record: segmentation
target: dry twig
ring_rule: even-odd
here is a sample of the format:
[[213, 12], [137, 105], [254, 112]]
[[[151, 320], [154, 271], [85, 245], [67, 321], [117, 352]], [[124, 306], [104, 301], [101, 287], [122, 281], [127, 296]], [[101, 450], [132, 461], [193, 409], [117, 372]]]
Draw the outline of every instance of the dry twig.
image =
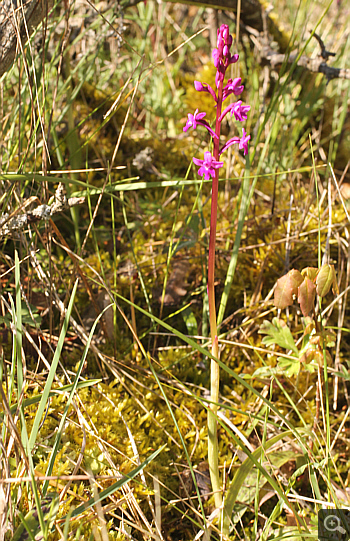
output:
[[[297, 61], [297, 65], [306, 68], [308, 71], [316, 73], [323, 73], [326, 77], [328, 81], [335, 78], [350, 79], [350, 69], [342, 69], [333, 67], [328, 65], [323, 57], [310, 58], [305, 55], [301, 55]], [[273, 68], [279, 65], [286, 61], [286, 55], [278, 53], [268, 46], [262, 48], [262, 57], [266, 59]], [[292, 53], [287, 59], [287, 63], [294, 63], [298, 56], [298, 53]]]
[[[29, 224], [43, 220], [47, 220], [55, 214], [64, 211], [73, 206], [81, 204], [85, 201], [85, 197], [77, 197], [67, 198], [64, 185], [60, 183], [57, 188], [55, 193], [54, 200], [51, 205], [44, 204], [38, 206], [32, 210], [19, 214], [12, 214], [4, 213], [0, 219], [0, 238], [11, 234], [26, 227]], [[30, 198], [30, 203], [38, 198]], [[26, 206], [25, 204], [22, 208]]]

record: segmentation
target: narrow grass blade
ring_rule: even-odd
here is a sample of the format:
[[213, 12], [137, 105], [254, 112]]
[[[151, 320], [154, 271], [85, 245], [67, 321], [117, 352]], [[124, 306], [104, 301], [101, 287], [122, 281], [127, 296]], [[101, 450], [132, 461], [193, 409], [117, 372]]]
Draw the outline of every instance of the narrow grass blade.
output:
[[18, 253], [16, 249], [15, 254], [15, 277], [16, 299], [16, 320], [15, 324], [16, 328], [15, 341], [16, 345], [17, 367], [17, 391], [18, 401], [23, 388], [23, 375], [22, 352], [22, 306], [21, 295], [20, 272], [20, 267]]
[[50, 371], [48, 375], [38, 408], [34, 421], [29, 441], [29, 447], [31, 450], [34, 446], [38, 433], [41, 420], [47, 405], [47, 403], [59, 360], [63, 346], [67, 330], [77, 288], [78, 280], [77, 280], [74, 285], [71, 296], [57, 345], [53, 359]]

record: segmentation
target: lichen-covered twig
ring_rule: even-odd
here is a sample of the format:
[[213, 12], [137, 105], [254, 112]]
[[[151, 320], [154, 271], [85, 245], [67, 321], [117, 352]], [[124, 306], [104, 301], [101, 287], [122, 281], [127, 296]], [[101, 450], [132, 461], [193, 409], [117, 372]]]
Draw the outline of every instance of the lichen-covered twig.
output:
[[[323, 73], [326, 77], [328, 81], [336, 78], [346, 79], [350, 79], [350, 69], [344, 69], [332, 67], [327, 64], [324, 58], [320, 57], [314, 58], [310, 58], [305, 55], [302, 55], [297, 61], [297, 65], [306, 68], [308, 71], [316, 73]], [[273, 50], [269, 47], [264, 47], [262, 53], [262, 57], [266, 59], [273, 68], [287, 60], [285, 54], [281, 54]], [[288, 63], [292, 63], [297, 59], [298, 55], [297, 53], [292, 53], [287, 59]]]
[[[55, 193], [54, 200], [51, 204], [43, 204], [39, 205], [33, 209], [23, 213], [18, 213], [18, 210], [11, 214], [5, 213], [0, 217], [0, 238], [12, 234], [17, 231], [22, 229], [29, 224], [43, 220], [48, 220], [55, 214], [62, 212], [73, 206], [81, 204], [85, 201], [85, 197], [77, 197], [67, 198], [64, 185], [60, 183], [57, 188]], [[38, 201], [38, 198], [31, 198], [30, 202], [35, 200]], [[20, 208], [25, 208], [27, 204], [25, 204]]]

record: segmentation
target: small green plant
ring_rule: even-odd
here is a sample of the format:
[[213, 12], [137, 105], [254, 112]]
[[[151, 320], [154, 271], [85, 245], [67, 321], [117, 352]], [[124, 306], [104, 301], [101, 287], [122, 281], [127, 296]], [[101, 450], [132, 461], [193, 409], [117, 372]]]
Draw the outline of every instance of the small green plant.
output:
[[299, 373], [301, 366], [311, 372], [323, 365], [325, 354], [327, 362], [331, 360], [328, 348], [333, 347], [335, 343], [335, 336], [333, 331], [323, 327], [322, 319], [317, 317], [315, 299], [317, 294], [319, 303], [328, 293], [332, 286], [335, 293], [337, 286], [334, 265], [325, 264], [319, 269], [312, 267], [308, 267], [300, 271], [293, 269], [277, 281], [274, 296], [274, 305], [281, 310], [291, 305], [297, 300], [303, 315], [303, 335], [301, 343], [298, 347], [289, 328], [283, 319], [275, 317], [272, 322], [264, 321], [258, 333], [267, 335], [261, 340], [266, 346], [276, 345], [292, 353], [289, 357], [278, 357], [278, 366], [280, 373], [284, 372], [286, 376], [291, 376]]
[[[317, 306], [321, 307], [321, 301], [328, 293], [333, 286], [333, 293], [338, 291], [334, 266], [329, 264], [324, 264], [319, 269], [312, 267], [305, 268], [300, 272], [294, 268], [277, 281], [274, 294], [274, 305], [281, 310], [291, 305], [297, 300], [303, 315], [303, 335], [301, 341], [295, 342], [291, 331], [285, 321], [279, 318], [275, 317], [272, 322], [264, 321], [258, 333], [265, 334], [262, 342], [268, 346], [276, 345], [290, 352], [290, 355], [280, 356], [277, 360], [278, 364], [275, 373], [282, 374], [288, 377], [299, 375], [302, 368], [311, 373], [318, 370], [319, 375], [316, 390], [316, 411], [314, 420], [313, 431], [317, 428], [320, 415], [320, 405], [322, 389], [322, 366], [324, 370], [324, 378], [327, 382], [327, 367], [332, 361], [329, 349], [335, 345], [335, 334], [331, 329], [325, 328], [321, 316], [317, 314]], [[310, 449], [314, 443], [310, 438]], [[255, 376], [259, 374], [259, 370], [255, 372]]]

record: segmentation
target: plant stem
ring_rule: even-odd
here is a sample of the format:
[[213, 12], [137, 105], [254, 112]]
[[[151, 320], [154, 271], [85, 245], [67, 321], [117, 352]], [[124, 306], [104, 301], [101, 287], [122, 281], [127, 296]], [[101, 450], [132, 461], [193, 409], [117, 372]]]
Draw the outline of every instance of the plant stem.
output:
[[[218, 449], [217, 426], [217, 413], [218, 405], [217, 407], [219, 392], [219, 366], [217, 362], [211, 359], [211, 403], [208, 412], [208, 460], [212, 489], [214, 493], [215, 507], [220, 508], [222, 504], [222, 499], [218, 459]], [[218, 355], [218, 340], [216, 336], [212, 349], [212, 354], [217, 357]]]

